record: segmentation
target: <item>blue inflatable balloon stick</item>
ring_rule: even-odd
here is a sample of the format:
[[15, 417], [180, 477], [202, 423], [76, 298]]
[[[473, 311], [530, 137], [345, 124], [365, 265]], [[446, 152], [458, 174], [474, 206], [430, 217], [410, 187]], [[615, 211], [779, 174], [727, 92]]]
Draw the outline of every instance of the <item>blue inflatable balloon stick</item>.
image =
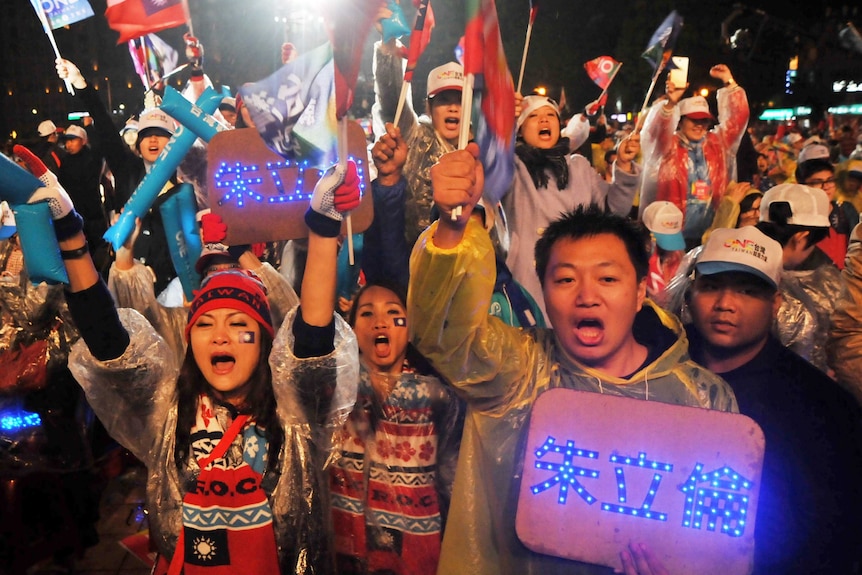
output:
[[53, 222], [50, 207], [47, 201], [41, 201], [33, 204], [19, 204], [12, 207], [25, 264], [30, 280], [34, 285], [44, 282], [50, 284], [69, 283], [64, 261], [62, 260], [53, 227]]
[[186, 121], [188, 125], [182, 123], [167, 144], [148, 173], [140, 183], [126, 204], [117, 222], [106, 231], [104, 238], [112, 244], [115, 250], [119, 249], [128, 238], [135, 226], [135, 218], [143, 218], [149, 210], [165, 185], [173, 175], [187, 153], [199, 136], [197, 132], [208, 135], [206, 141], [219, 131], [220, 124], [211, 116], [217, 108], [223, 96], [211, 88], [207, 88], [198, 100], [201, 106], [194, 106], [172, 88], [168, 87], [165, 93], [165, 99], [170, 101], [173, 112], [166, 109], [163, 102], [162, 108], [173, 116], [175, 112]]
[[410, 27], [406, 22], [405, 16], [399, 4], [394, 0], [388, 0], [387, 7], [393, 14], [389, 17], [380, 21], [382, 29], [383, 42], [387, 42], [394, 38], [399, 38], [410, 33]]
[[202, 252], [202, 242], [196, 218], [196, 206], [194, 188], [191, 184], [185, 183], [179, 186], [179, 190], [172, 193], [171, 197], [164, 201], [159, 208], [168, 242], [171, 260], [180, 280], [186, 300], [191, 301], [194, 297], [194, 292], [199, 286], [201, 278], [195, 268], [196, 263]]

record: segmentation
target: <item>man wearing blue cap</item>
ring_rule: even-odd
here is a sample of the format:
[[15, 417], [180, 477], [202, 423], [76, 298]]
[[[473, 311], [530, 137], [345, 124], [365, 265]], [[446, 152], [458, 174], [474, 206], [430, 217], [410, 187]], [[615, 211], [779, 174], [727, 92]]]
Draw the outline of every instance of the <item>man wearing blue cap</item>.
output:
[[762, 428], [767, 442], [755, 527], [755, 574], [778, 573], [851, 573], [862, 557], [862, 502], [856, 484], [862, 470], [862, 438], [859, 407], [851, 396], [827, 376], [784, 346], [769, 332], [782, 300], [778, 288], [782, 267], [782, 247], [754, 226], [736, 229], [717, 229], [712, 233], [695, 266], [697, 275], [687, 299], [693, 323], [687, 327], [692, 358], [726, 380], [736, 395], [740, 412], [752, 418]]

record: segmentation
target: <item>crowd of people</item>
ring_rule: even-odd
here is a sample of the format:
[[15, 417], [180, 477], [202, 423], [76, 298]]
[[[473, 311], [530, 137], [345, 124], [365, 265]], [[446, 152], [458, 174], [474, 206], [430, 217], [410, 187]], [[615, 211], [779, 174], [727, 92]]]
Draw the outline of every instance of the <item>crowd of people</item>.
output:
[[[174, 119], [154, 105], [120, 129], [74, 62], [57, 59], [57, 75], [75, 88], [75, 106], [89, 115], [60, 131], [50, 120], [37, 125], [39, 140], [12, 148], [0, 181], [23, 169], [43, 186], [29, 201], [48, 202], [68, 285], [30, 284], [6, 183], [0, 183], [3, 213], [0, 234], [0, 359], [21, 374], [1, 391], [0, 406], [16, 397], [48, 413], [46, 390], [63, 389], [68, 420], [77, 417], [76, 403], [92, 410], [107, 433], [146, 467], [150, 540], [158, 555], [154, 573], [526, 574], [611, 572], [610, 568], [537, 553], [519, 542], [514, 508], [532, 405], [544, 391], [561, 388], [744, 414], [759, 424], [766, 438], [752, 569], [754, 573], [862, 573], [862, 499], [855, 485], [862, 476], [862, 194], [862, 130], [857, 121], [839, 117], [816, 126], [756, 123], [750, 116], [746, 92], [724, 63], [708, 70], [720, 85], [715, 105], [667, 79], [663, 92], [634, 125], [618, 125], [593, 102], [571, 117], [549, 96], [514, 94], [516, 139], [504, 186], [488, 184], [475, 142], [460, 149], [462, 65], [447, 61], [429, 72], [424, 111], [414, 111], [410, 98], [396, 121], [405, 61], [397, 40], [376, 43], [374, 133], [368, 149], [374, 217], [364, 236], [358, 280], [337, 299], [342, 216], [360, 205], [360, 177], [352, 161], [323, 171], [304, 215], [309, 239], [284, 245], [284, 254], [255, 245], [225, 246], [226, 225], [207, 208], [205, 145], [191, 150], [122, 246], [114, 251], [103, 237], [178, 130]], [[182, 297], [159, 208], [184, 182], [194, 186], [204, 249], [196, 268], [202, 279], [189, 302]], [[620, 544], [620, 570], [630, 575], [668, 573], [648, 541]], [[243, 99], [229, 97], [215, 115], [225, 129], [255, 128]], [[11, 360], [38, 340], [50, 340], [40, 379], [29, 374], [32, 363]], [[191, 51], [190, 95], [199, 94], [205, 81], [199, 52]], [[60, 454], [85, 464], [80, 444]], [[0, 465], [34, 465], [17, 454]], [[282, 50], [285, 64], [297, 56], [290, 46]]]

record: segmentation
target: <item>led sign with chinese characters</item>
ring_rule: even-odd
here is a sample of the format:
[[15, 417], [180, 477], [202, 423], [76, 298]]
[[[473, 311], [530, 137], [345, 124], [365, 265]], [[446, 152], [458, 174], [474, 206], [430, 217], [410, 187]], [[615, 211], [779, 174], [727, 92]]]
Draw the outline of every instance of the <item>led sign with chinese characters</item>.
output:
[[[268, 149], [254, 128], [247, 128], [222, 132], [212, 137], [208, 147], [208, 191], [210, 207], [227, 225], [226, 243], [233, 245], [301, 238], [308, 236], [303, 218], [315, 185], [322, 171], [301, 161], [286, 160]], [[368, 227], [373, 217], [373, 208], [369, 182], [365, 132], [356, 122], [350, 122], [348, 130], [348, 157], [356, 163], [361, 182], [362, 202], [352, 213], [352, 233], [360, 233]], [[343, 223], [342, 232], [347, 232]]]
[[747, 416], [558, 388], [542, 394], [534, 405], [524, 457], [516, 520], [517, 535], [527, 547], [537, 552], [621, 569], [619, 553], [631, 541], [648, 545], [671, 573], [697, 573], [701, 575], [742, 575], [751, 572], [753, 558], [755, 517], [765, 441], [761, 429]]

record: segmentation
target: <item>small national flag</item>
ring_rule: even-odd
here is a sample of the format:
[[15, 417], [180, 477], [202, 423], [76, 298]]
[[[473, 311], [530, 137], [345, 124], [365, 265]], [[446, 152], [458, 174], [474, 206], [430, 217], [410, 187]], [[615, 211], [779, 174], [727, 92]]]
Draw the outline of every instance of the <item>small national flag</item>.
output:
[[603, 90], [607, 89], [612, 79], [622, 64], [609, 56], [601, 56], [585, 63], [584, 66], [590, 78]]
[[94, 15], [93, 10], [87, 0], [67, 0], [60, 2], [48, 2], [40, 1], [38, 3], [46, 15], [50, 23], [52, 29], [57, 29], [72, 24], [90, 17]]
[[324, 44], [315, 49], [300, 55], [264, 80], [241, 87], [239, 92], [259, 133], [269, 148], [287, 159], [307, 160], [313, 165], [324, 168], [329, 166], [337, 160], [336, 135], [334, 67], [331, 45]]
[[130, 55], [136, 70], [141, 79], [145, 89], [148, 90], [176, 68], [178, 60], [178, 52], [155, 34], [148, 34], [139, 39], [128, 41]]
[[654, 69], [659, 66], [664, 67], [667, 63], [673, 51], [677, 39], [683, 25], [683, 19], [674, 9], [665, 19], [653, 34], [646, 49], [642, 55], [651, 65]]
[[376, 15], [386, 0], [323, 0], [323, 13], [332, 49], [335, 71], [336, 114], [339, 119], [344, 117], [352, 104], [365, 41], [373, 25]]
[[467, 0], [466, 5], [467, 25], [464, 38], [464, 73], [474, 75], [473, 111], [475, 138], [480, 148], [485, 175], [485, 189], [489, 198], [499, 199], [507, 190], [513, 176], [514, 165], [512, 159], [514, 152], [515, 119], [514, 112], [514, 83], [505, 58], [494, 0]]
[[529, 25], [533, 25], [535, 21], [538, 9], [539, 0], [531, 0], [530, 2]]
[[411, 33], [408, 54], [404, 79], [405, 82], [411, 82], [419, 58], [430, 41], [432, 29], [435, 25], [435, 20], [430, 0], [418, 0], [417, 11], [413, 29]]
[[186, 18], [181, 0], [107, 0], [106, 18], [110, 27], [120, 33], [118, 44], [152, 33], [186, 24]]

